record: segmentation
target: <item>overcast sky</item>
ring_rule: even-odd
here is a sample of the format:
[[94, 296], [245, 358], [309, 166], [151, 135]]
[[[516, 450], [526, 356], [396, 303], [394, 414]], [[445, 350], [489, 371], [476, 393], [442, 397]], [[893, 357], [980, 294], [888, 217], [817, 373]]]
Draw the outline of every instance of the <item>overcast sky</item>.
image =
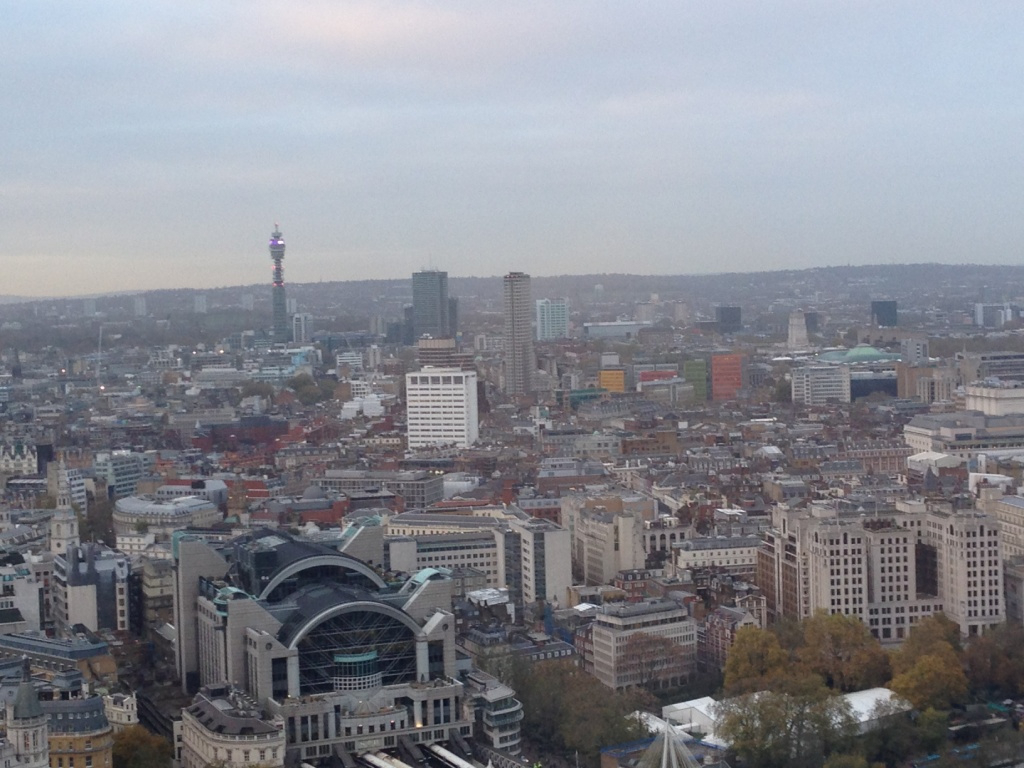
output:
[[1010, 263], [1024, 262], [1024, 124], [1024, 9], [1019, 2], [693, 2], [507, 1], [361, 2], [292, 0], [77, 2], [5, 2], [0, 63], [0, 249], [6, 268], [0, 294], [54, 295], [165, 287], [198, 287], [269, 282], [268, 235], [278, 220], [287, 241], [286, 278], [289, 282], [398, 277], [429, 265], [456, 275], [493, 275], [516, 269], [538, 274], [597, 272], [680, 273], [919, 261]]

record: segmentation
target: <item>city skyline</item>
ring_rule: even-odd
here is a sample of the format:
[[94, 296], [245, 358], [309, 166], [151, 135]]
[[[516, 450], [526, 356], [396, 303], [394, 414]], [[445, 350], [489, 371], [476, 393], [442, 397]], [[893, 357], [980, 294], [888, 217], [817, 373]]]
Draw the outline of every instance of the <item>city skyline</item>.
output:
[[166, 8], [110, 2], [71, 9], [48, 2], [9, 8], [3, 106], [8, 150], [1, 186], [9, 294], [46, 296], [263, 283], [265, 222], [280, 220], [298, 257], [289, 271], [291, 283], [406, 276], [426, 263], [441, 263], [451, 276], [621, 271], [622, 263], [641, 274], [707, 273], [890, 262], [1015, 263], [1024, 234], [1011, 202], [1024, 187], [1015, 136], [1023, 104], [1015, 82], [1024, 17], [1011, 5], [930, 4], [926, 10], [905, 3], [829, 7], [795, 1], [763, 6], [710, 7], [690, 3], [517, 5], [261, 2], [241, 7], [185, 3]]

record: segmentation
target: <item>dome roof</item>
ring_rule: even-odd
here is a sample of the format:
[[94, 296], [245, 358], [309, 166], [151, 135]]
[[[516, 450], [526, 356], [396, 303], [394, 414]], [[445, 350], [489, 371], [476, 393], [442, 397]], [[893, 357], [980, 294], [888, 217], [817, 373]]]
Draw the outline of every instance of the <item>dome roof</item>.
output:
[[325, 491], [318, 485], [313, 484], [307, 487], [302, 495], [302, 500], [323, 500], [327, 498]]
[[900, 359], [900, 355], [883, 351], [863, 342], [848, 350], [835, 350], [823, 353], [817, 359], [822, 362], [842, 364], [853, 364], [875, 362], [895, 361]]
[[888, 357], [888, 355], [880, 350], [866, 343], [862, 343], [847, 352], [846, 356], [848, 360], [873, 360]]
[[30, 719], [42, 716], [43, 712], [37, 693], [33, 684], [30, 680], [24, 680], [19, 685], [13, 704], [13, 715], [14, 719]]

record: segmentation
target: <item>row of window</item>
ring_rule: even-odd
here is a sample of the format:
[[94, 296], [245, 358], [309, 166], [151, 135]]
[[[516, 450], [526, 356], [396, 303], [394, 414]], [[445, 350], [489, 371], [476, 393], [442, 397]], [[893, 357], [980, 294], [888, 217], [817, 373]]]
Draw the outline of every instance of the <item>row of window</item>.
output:
[[407, 383], [411, 385], [422, 386], [441, 386], [464, 385], [467, 377], [458, 375], [452, 376], [418, 376], [412, 375], [407, 378]]
[[[85, 768], [94, 768], [93, 755], [86, 755], [83, 762], [79, 762], [76, 767], [76, 760], [74, 755], [67, 758], [67, 768], [80, 768], [82, 765]], [[56, 758], [56, 768], [65, 768], [65, 762], [64, 757], [60, 756]], [[109, 756], [103, 758], [101, 765], [106, 766], [110, 764]]]

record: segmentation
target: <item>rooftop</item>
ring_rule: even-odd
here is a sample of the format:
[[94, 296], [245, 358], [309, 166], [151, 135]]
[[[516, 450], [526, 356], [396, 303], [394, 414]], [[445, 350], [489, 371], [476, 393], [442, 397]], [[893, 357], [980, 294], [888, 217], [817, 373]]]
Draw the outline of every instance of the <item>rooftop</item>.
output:
[[208, 730], [219, 734], [233, 736], [246, 736], [269, 735], [279, 733], [278, 729], [263, 718], [263, 713], [256, 703], [234, 691], [207, 688], [196, 696], [192, 705], [184, 709]]

